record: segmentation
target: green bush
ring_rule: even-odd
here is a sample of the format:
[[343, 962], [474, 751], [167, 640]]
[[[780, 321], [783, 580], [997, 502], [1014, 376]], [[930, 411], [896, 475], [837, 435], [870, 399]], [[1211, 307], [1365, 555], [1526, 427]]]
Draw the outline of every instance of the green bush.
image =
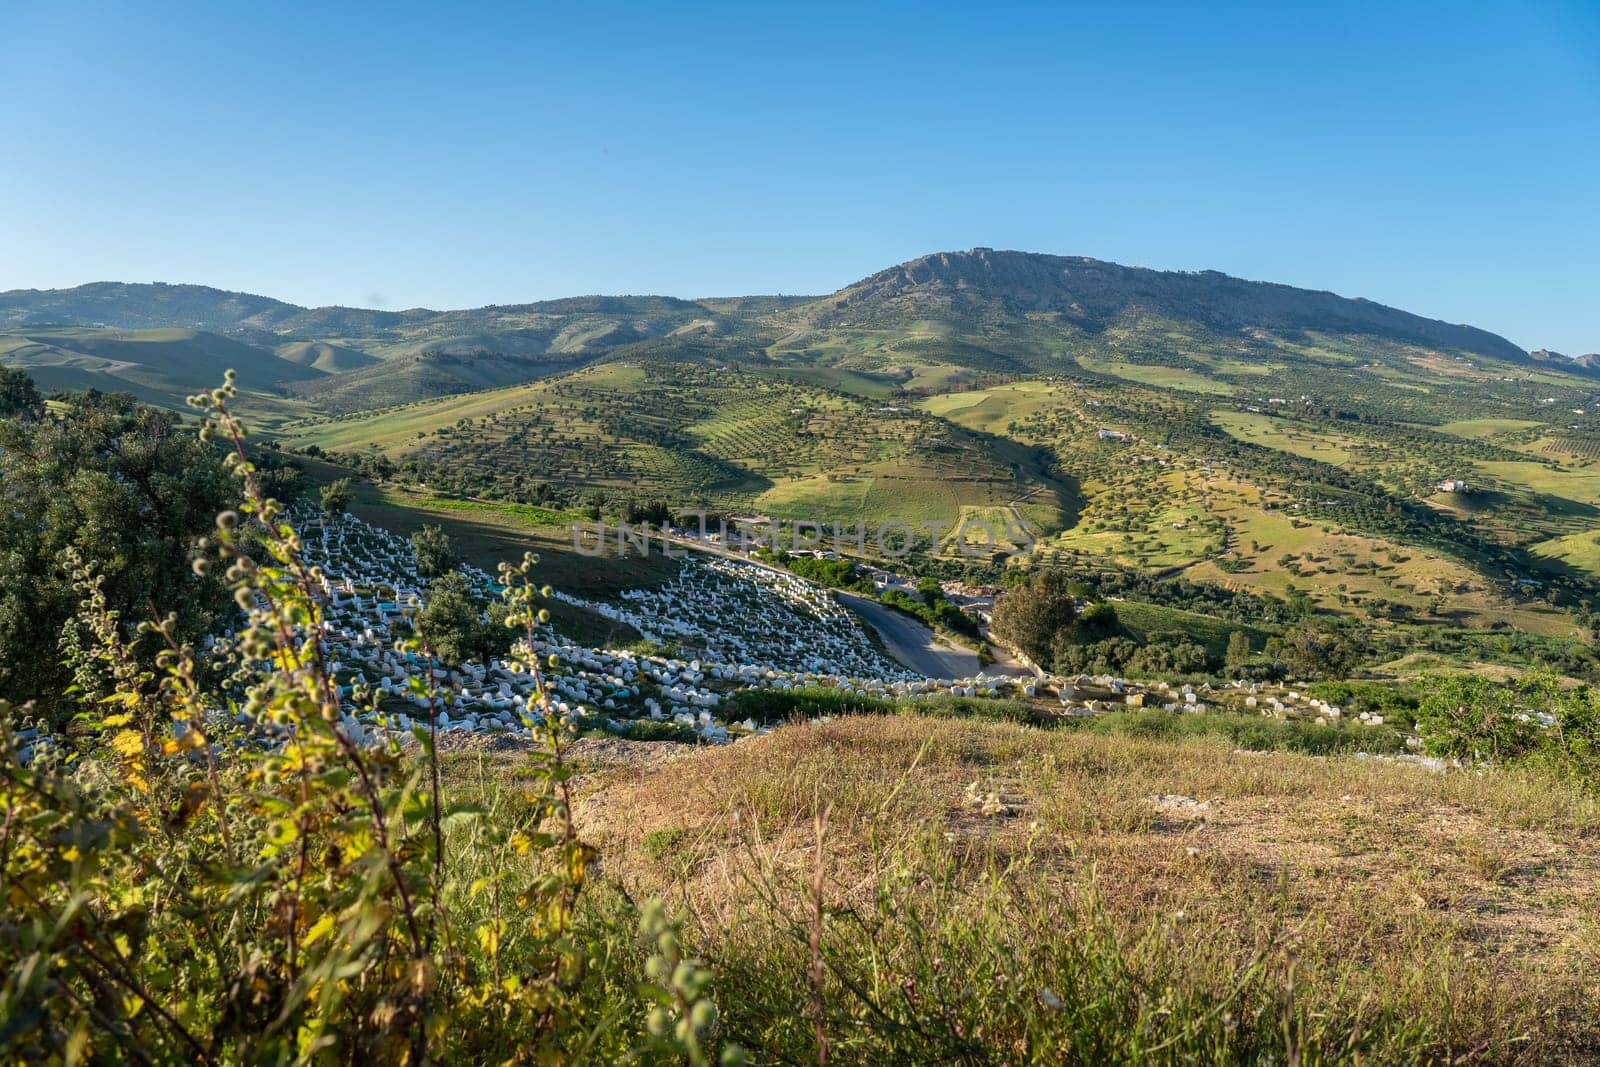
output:
[[1150, 709], [1067, 720], [1076, 728], [1109, 735], [1124, 734], [1150, 739], [1177, 740], [1190, 737], [1220, 737], [1237, 747], [1253, 751], [1286, 751], [1313, 755], [1368, 754], [1398, 754], [1406, 752], [1405, 735], [1390, 726], [1341, 721], [1322, 724], [1301, 720], [1280, 720], [1262, 716], [1227, 713], [1182, 714]]
[[[527, 720], [543, 742], [521, 769], [522, 796], [474, 803], [452, 798], [441, 781], [434, 724], [444, 697], [425, 675], [410, 683], [428, 707], [427, 724], [368, 743], [356, 734], [321, 644], [317, 584], [278, 503], [263, 494], [225, 401], [234, 394], [229, 386], [193, 401], [207, 412], [201, 436], [228, 442], [243, 501], [219, 516], [195, 567], [224, 575], [247, 619], [223, 655], [230, 701], [220, 702], [170, 617], [145, 623], [142, 632], [165, 648], [150, 671], [133, 656], [102, 576], [79, 556], [66, 559], [80, 594], [81, 668], [97, 670], [110, 694], [83, 702], [76, 733], [24, 749], [12, 711], [0, 704], [0, 860], [5, 909], [0, 922], [0, 1062], [331, 1063], [677, 1060], [706, 1064], [715, 1027], [706, 972], [687, 958], [659, 906], [632, 909], [584, 898], [595, 856], [572, 824], [567, 759], [572, 726], [545, 696], [531, 642], [537, 614], [529, 567], [501, 567], [509, 621], [523, 634], [511, 660], [534, 677], [537, 714]], [[375, 713], [370, 693], [354, 700]]]
[[1541, 743], [1541, 729], [1529, 713], [1521, 708], [1517, 692], [1509, 686], [1479, 676], [1459, 675], [1434, 678], [1417, 710], [1416, 719], [1426, 752], [1432, 756], [1466, 760], [1508, 761], [1526, 755]]

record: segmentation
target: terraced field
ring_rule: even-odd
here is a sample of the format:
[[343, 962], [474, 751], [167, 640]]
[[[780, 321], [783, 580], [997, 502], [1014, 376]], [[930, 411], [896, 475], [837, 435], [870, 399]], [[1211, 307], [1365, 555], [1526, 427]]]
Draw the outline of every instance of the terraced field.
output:
[[753, 509], [796, 518], [919, 522], [927, 518], [953, 521], [964, 506], [1000, 506], [1046, 483], [1021, 457], [905, 405], [885, 404], [773, 374], [756, 374], [718, 365], [665, 362], [605, 364], [529, 385], [393, 409], [364, 417], [307, 421], [285, 434], [292, 447], [376, 450], [436, 489], [484, 497], [522, 498], [536, 485], [614, 489], [662, 499], [674, 507], [697, 505]]

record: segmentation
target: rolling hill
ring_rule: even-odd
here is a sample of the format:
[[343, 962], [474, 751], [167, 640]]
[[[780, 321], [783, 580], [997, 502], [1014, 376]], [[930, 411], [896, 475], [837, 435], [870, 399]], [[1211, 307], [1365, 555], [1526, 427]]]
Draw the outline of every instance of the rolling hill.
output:
[[[1486, 330], [1429, 319], [1367, 300], [1202, 272], [1162, 272], [1083, 258], [977, 249], [919, 257], [821, 297], [585, 297], [450, 311], [311, 308], [203, 287], [101, 283], [72, 290], [0, 293], [0, 360], [27, 366], [48, 387], [111, 386], [170, 404], [234, 364], [287, 443], [389, 462], [396, 478], [461, 495], [516, 501], [537, 492], [636, 494], [807, 518], [959, 517], [1013, 507], [1041, 534], [1035, 557], [1081, 569], [1162, 575], [1402, 626], [1509, 626], [1535, 634], [1574, 635], [1600, 593], [1600, 382], [1593, 360], [1527, 351]], [[107, 323], [104, 328], [36, 325], [62, 319]]]
[[181, 405], [183, 396], [219, 381], [225, 369], [236, 369], [242, 389], [271, 392], [284, 383], [324, 378], [327, 374], [320, 368], [238, 340], [200, 330], [166, 328], [134, 330], [85, 327], [55, 327], [0, 333], [0, 363], [24, 369], [46, 390], [94, 388], [131, 392], [147, 401], [169, 407]]

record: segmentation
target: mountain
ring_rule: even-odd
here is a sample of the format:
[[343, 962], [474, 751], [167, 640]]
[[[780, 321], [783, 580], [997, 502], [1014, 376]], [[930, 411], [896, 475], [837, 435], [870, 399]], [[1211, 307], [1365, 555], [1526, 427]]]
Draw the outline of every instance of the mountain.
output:
[[426, 310], [395, 312], [333, 307], [309, 309], [268, 297], [188, 284], [98, 282], [67, 289], [47, 290], [20, 289], [0, 292], [0, 328], [52, 325], [100, 325], [127, 329], [177, 327], [223, 332], [251, 330], [309, 336], [348, 333], [362, 334], [393, 328], [417, 318], [437, 314]]
[[[1084, 372], [1220, 394], [1252, 389], [1268, 371], [1309, 371], [1327, 378], [1355, 367], [1382, 368], [1386, 387], [1422, 374], [1507, 374], [1542, 366], [1600, 378], [1600, 360], [1525, 352], [1504, 338], [1476, 327], [1436, 321], [1368, 300], [1205, 272], [1158, 271], [1086, 258], [980, 248], [927, 255], [870, 275], [826, 297], [739, 297], [690, 300], [661, 296], [592, 296], [444, 311], [308, 308], [267, 297], [193, 285], [97, 283], [61, 290], [14, 290], [0, 294], [0, 333], [23, 338], [48, 326], [121, 330], [179, 329], [227, 338], [249, 349], [234, 356], [262, 370], [250, 379], [264, 389], [288, 391], [311, 409], [340, 412], [522, 383], [605, 359], [709, 360], [772, 367], [850, 392], [925, 395], [1005, 378]], [[115, 375], [104, 363], [54, 357], [48, 385], [86, 384], [105, 374], [172, 400], [213, 380], [221, 367], [176, 351], [164, 370]], [[152, 366], [149, 347], [137, 361]]]
[[[800, 354], [846, 336], [880, 333], [883, 353], [1001, 372], [1049, 371], [1077, 348], [1102, 358], [1144, 354], [1185, 356], [1185, 349], [1248, 351], [1298, 345], [1319, 337], [1372, 339], [1523, 364], [1550, 360], [1552, 353], [1526, 353], [1504, 338], [1476, 327], [1440, 322], [1367, 300], [1232, 277], [1215, 271], [1172, 273], [1086, 258], [980, 248], [927, 255], [883, 270], [823, 298], [747, 297], [695, 300], [655, 296], [592, 296], [447, 311], [386, 311], [339, 307], [307, 308], [266, 297], [193, 285], [95, 283], [65, 290], [14, 290], [0, 294], [0, 329], [60, 325], [195, 329], [229, 334], [255, 344], [282, 349], [296, 362], [308, 362], [292, 342], [322, 344], [310, 362], [332, 371], [361, 369], [363, 358], [422, 354], [595, 355], [644, 341], [696, 333], [746, 340], [760, 350], [786, 330], [781, 350]], [[1590, 361], [1557, 361], [1589, 371]]]
[[1258, 340], [1262, 334], [1313, 332], [1369, 336], [1525, 363], [1529, 356], [1507, 339], [1481, 329], [1433, 320], [1370, 301], [1272, 283], [1243, 280], [1216, 271], [1176, 272], [1130, 267], [1094, 259], [979, 248], [970, 251], [927, 255], [879, 272], [802, 309], [797, 317], [815, 330], [904, 329], [934, 322], [958, 333], [988, 333], [1009, 328], [1034, 332], [1046, 326], [1092, 337], [1147, 318], [1183, 324], [1219, 335]]
[[1529, 353], [1529, 357], [1535, 361], [1551, 363], [1561, 366], [1567, 366], [1574, 365], [1592, 370], [1600, 370], [1600, 353], [1588, 353], [1570, 358], [1562, 353], [1540, 348]]

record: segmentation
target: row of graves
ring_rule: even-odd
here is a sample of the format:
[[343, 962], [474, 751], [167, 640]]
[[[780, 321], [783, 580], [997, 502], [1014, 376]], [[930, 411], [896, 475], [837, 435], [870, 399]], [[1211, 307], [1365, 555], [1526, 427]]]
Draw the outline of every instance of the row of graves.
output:
[[[683, 649], [676, 656], [582, 647], [545, 625], [538, 628], [534, 649], [541, 662], [556, 657], [543, 679], [556, 712], [624, 736], [674, 736], [719, 742], [766, 729], [752, 719], [732, 721], [722, 714], [727, 696], [739, 690], [817, 688], [884, 700], [936, 695], [1024, 700], [1066, 715], [1090, 715], [1134, 708], [1158, 708], [1179, 714], [1223, 710], [1331, 721], [1344, 715], [1339, 707], [1281, 687], [1241, 682], [1219, 686], [1133, 681], [1110, 676], [923, 678], [878, 651], [861, 622], [825, 589], [796, 576], [736, 560], [695, 555], [683, 559], [678, 575], [658, 588], [623, 592], [615, 602], [591, 600], [556, 591], [553, 597], [633, 627], [659, 646]], [[442, 730], [522, 734], [536, 706], [534, 677], [499, 659], [446, 671], [394, 646], [409, 633], [408, 615], [428, 596], [408, 540], [349, 516], [326, 520], [309, 509], [294, 513], [308, 560], [323, 573], [325, 646], [345, 695], [366, 688], [380, 694], [379, 713], [355, 717], [356, 700], [346, 726], [358, 736], [427, 722], [431, 702], [413, 694], [410, 679], [430, 670], [442, 697], [436, 723]], [[461, 571], [484, 602], [500, 596], [499, 584], [482, 570], [464, 565]], [[1382, 716], [1360, 713], [1361, 722], [1382, 723]]]
[[[544, 671], [545, 688], [557, 712], [626, 736], [641, 722], [670, 723], [705, 741], [717, 742], [764, 729], [751, 719], [728, 722], [719, 712], [728, 694], [745, 689], [827, 688], [864, 697], [891, 699], [948, 692], [969, 695], [1002, 695], [1001, 679], [929, 680], [880, 653], [859, 621], [822, 586], [741, 561], [691, 555], [672, 580], [655, 589], [626, 591], [613, 603], [554, 592], [553, 597], [629, 625], [659, 645], [694, 649], [678, 657], [582, 647], [547, 626], [538, 627], [534, 650], [542, 661], [553, 655], [557, 665]], [[352, 697], [346, 725], [358, 738], [394, 728], [407, 733], [437, 706], [437, 724], [442, 730], [523, 733], [536, 702], [534, 677], [499, 659], [446, 670], [394, 646], [409, 633], [408, 615], [428, 596], [408, 540], [348, 515], [329, 520], [303, 508], [290, 516], [301, 531], [306, 561], [322, 573], [324, 644], [343, 694]], [[461, 572], [485, 602], [501, 595], [499, 583], [480, 569], [463, 565]], [[428, 671], [444, 697], [437, 704], [414, 694], [410, 680]], [[380, 697], [377, 715], [356, 713], [358, 689], [375, 690]]]

